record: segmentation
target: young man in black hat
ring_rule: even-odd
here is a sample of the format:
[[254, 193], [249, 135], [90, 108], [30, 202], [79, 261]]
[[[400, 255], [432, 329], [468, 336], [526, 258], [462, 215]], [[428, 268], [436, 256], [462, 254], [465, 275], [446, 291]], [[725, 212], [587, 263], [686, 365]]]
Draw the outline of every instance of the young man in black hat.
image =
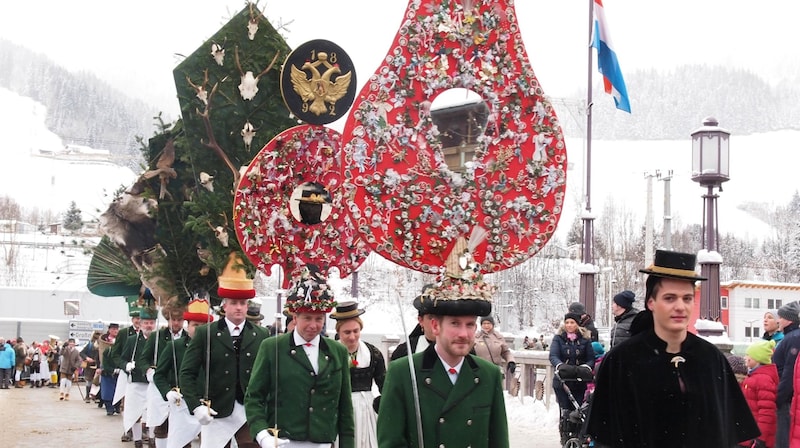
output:
[[[423, 352], [407, 356], [390, 363], [383, 390], [377, 422], [378, 444], [382, 447], [409, 447], [470, 446], [474, 448], [508, 448], [509, 442], [505, 403], [500, 370], [493, 364], [470, 353], [473, 348], [477, 326], [477, 317], [491, 314], [491, 296], [493, 289], [483, 282], [478, 272], [463, 266], [464, 272], [460, 272], [449, 262], [454, 253], [457, 260], [463, 257], [459, 241], [448, 259], [446, 277], [442, 284], [425, 290], [421, 298], [428, 314], [432, 316], [431, 329], [437, 341]], [[422, 434], [417, 430], [421, 424]]]
[[653, 266], [639, 271], [647, 274], [645, 309], [638, 314], [632, 326], [632, 336], [625, 344], [619, 345], [607, 353], [598, 369], [595, 389], [587, 424], [587, 433], [594, 439], [596, 447], [682, 447], [727, 448], [758, 437], [759, 431], [728, 361], [716, 346], [688, 331], [694, 306], [696, 281], [706, 279], [695, 274], [695, 255], [657, 249]]

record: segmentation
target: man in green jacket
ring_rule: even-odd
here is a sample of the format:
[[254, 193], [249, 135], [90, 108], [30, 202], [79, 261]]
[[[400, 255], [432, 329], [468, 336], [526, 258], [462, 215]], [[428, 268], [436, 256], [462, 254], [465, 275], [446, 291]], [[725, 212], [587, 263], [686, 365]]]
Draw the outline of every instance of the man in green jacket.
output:
[[[189, 343], [195, 335], [196, 329], [201, 325], [205, 324], [214, 319], [209, 312], [209, 302], [203, 297], [196, 297], [190, 301], [182, 315], [181, 321], [185, 320], [188, 325], [180, 338], [167, 341], [158, 359], [152, 382], [158, 390], [159, 394], [169, 405], [169, 413], [182, 415], [170, 415], [166, 421], [154, 430], [156, 448], [167, 447], [167, 438], [178, 440], [177, 446], [190, 445], [192, 440], [196, 437], [200, 430], [199, 425], [193, 421], [180, 420], [179, 417], [185, 419], [191, 419], [181, 392], [180, 385], [178, 380], [179, 370]], [[170, 430], [169, 421], [178, 422], [184, 421], [184, 424]]]
[[125, 404], [123, 410], [123, 426], [125, 430], [131, 429], [135, 448], [141, 448], [143, 436], [142, 417], [145, 413], [146, 407], [146, 394], [148, 382], [145, 374], [146, 370], [138, 367], [136, 362], [144, 348], [148, 338], [155, 328], [155, 323], [158, 311], [151, 305], [140, 309], [140, 331], [125, 338], [124, 343], [119, 354], [120, 369], [128, 375], [128, 383], [125, 390]]
[[296, 325], [295, 330], [265, 340], [259, 350], [245, 401], [245, 406], [251, 433], [262, 448], [285, 445], [294, 446], [299, 442], [301, 447], [328, 448], [338, 438], [338, 448], [355, 448], [355, 426], [351, 395], [349, 354], [345, 346], [320, 334], [324, 326], [326, 315], [336, 304], [316, 266], [306, 265], [300, 279], [296, 279], [296, 287], [287, 299], [286, 308], [293, 314]]
[[[390, 362], [382, 393], [377, 424], [378, 445], [382, 448], [431, 448], [443, 446], [470, 446], [474, 448], [508, 448], [509, 443], [504, 394], [502, 390], [500, 370], [493, 364], [469, 353], [473, 349], [478, 317], [491, 314], [491, 294], [493, 289], [484, 283], [476, 270], [471, 275], [450, 271], [458, 268], [458, 264], [448, 263], [445, 279], [441, 285], [434, 286], [423, 292], [421, 299], [427, 313], [433, 316], [431, 325], [436, 341], [423, 352]], [[412, 360], [416, 387], [412, 381], [410, 364]], [[421, 423], [422, 435], [418, 431], [418, 419]], [[419, 414], [416, 403], [418, 398]]]
[[218, 279], [219, 283], [218, 294], [223, 300], [224, 318], [197, 328], [195, 336], [188, 345], [180, 370], [179, 379], [183, 396], [193, 415], [202, 426], [201, 436], [204, 446], [213, 448], [227, 446], [234, 436], [239, 448], [258, 448], [250, 435], [245, 415], [244, 400], [259, 345], [269, 335], [263, 327], [258, 327], [246, 320], [248, 301], [256, 295], [252, 279], [248, 279], [240, 258], [232, 253], [227, 265]]

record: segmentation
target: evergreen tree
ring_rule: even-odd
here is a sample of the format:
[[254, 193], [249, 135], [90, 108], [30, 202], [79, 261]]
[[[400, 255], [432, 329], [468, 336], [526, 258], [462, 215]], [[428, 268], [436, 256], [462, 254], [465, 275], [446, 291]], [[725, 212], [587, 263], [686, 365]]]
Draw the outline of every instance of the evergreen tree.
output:
[[75, 201], [72, 201], [64, 217], [63, 224], [63, 228], [72, 232], [74, 232], [82, 229], [83, 223], [81, 211], [77, 206]]
[[[256, 269], [243, 254], [235, 234], [233, 211], [233, 197], [236, 189], [240, 167], [246, 167], [262, 147], [279, 133], [295, 125], [281, 97], [279, 64], [266, 71], [271, 61], [283, 60], [291, 51], [286, 42], [254, 5], [249, 4], [173, 70], [182, 118], [172, 125], [164, 123], [158, 115], [159, 133], [147, 140], [140, 139], [148, 169], [137, 183], [137, 194], [145, 199], [156, 199], [158, 203], [154, 216], [156, 222], [154, 239], [156, 246], [143, 255], [143, 263], [137, 266], [145, 286], [155, 283], [166, 296], [187, 297], [200, 290], [209, 291], [212, 301], [216, 301], [217, 275], [223, 271], [231, 252], [239, 252], [247, 270], [251, 273]], [[259, 73], [258, 92], [252, 99], [243, 99], [239, 86], [243, 73], [239, 71]], [[221, 65], [208, 54], [213, 45], [225, 45], [225, 56]], [[243, 141], [242, 129], [247, 122], [257, 130], [251, 143]], [[258, 37], [251, 41], [247, 36], [247, 24], [256, 20], [259, 26]], [[206, 175], [213, 179], [213, 184], [205, 181]]]

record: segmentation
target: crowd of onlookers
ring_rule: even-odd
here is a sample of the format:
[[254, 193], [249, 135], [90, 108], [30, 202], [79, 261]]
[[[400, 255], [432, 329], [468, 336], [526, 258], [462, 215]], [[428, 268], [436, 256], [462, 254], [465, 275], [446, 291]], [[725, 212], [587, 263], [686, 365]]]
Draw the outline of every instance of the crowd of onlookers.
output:
[[33, 341], [30, 345], [25, 342], [22, 337], [12, 338], [0, 338], [0, 388], [7, 389], [11, 387], [20, 388], [27, 386], [31, 388], [52, 387], [57, 387], [59, 378], [60, 353], [67, 341], [59, 345], [59, 337], [52, 336], [49, 340], [45, 340], [41, 342]]
[[[65, 352], [76, 350], [74, 338], [61, 342], [59, 337], [51, 335], [49, 339], [41, 341], [32, 341], [29, 345], [22, 337], [8, 338], [0, 337], [0, 389], [21, 388], [58, 388], [62, 377], [62, 365]], [[100, 333], [96, 331], [91, 341], [84, 345], [77, 355], [76, 360], [78, 367], [68, 369], [71, 381], [76, 381], [80, 378], [86, 378], [87, 383], [84, 400], [88, 402], [95, 398], [91, 392], [92, 381], [96, 367], [97, 341], [100, 337]]]

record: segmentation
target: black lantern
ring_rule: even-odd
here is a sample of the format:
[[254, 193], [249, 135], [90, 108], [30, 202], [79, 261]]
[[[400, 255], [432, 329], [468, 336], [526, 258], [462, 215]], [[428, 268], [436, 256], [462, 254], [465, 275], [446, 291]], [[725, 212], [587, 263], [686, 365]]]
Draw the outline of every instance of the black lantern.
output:
[[720, 187], [721, 183], [729, 180], [729, 150], [730, 132], [718, 126], [718, 122], [714, 117], [709, 117], [704, 120], [702, 127], [692, 132], [692, 180], [703, 186]]

